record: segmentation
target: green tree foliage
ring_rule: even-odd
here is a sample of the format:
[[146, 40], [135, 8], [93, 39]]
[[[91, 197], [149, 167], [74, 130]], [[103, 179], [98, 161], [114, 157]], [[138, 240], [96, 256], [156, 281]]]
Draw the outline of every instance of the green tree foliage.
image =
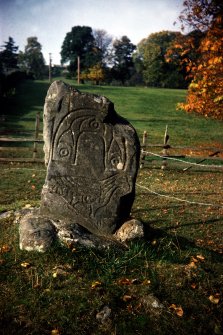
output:
[[134, 71], [133, 53], [136, 48], [136, 47], [130, 40], [127, 36], [122, 36], [121, 39], [116, 39], [113, 44], [114, 55], [113, 62], [114, 60], [114, 65], [112, 70], [112, 74], [115, 79], [120, 81], [124, 85], [126, 81], [130, 79]]
[[145, 82], [148, 86], [161, 87], [165, 87], [176, 88], [185, 86], [185, 82], [183, 74], [177, 62], [173, 63], [166, 62], [166, 55], [167, 51], [171, 44], [181, 33], [177, 32], [165, 31], [160, 32], [151, 34], [140, 42], [137, 47], [138, 59], [141, 59], [143, 66], [143, 77]]
[[41, 51], [42, 47], [40, 43], [38, 41], [37, 37], [30, 37], [28, 38], [27, 39], [27, 44], [25, 47], [25, 52], [20, 51], [19, 56], [19, 62], [20, 68], [26, 72], [28, 74], [33, 75], [35, 79], [39, 79], [43, 78], [45, 70], [45, 61], [43, 55]]
[[17, 69], [18, 53], [17, 55], [18, 46], [15, 46], [15, 43], [12, 37], [9, 37], [8, 41], [4, 43], [4, 45], [0, 47], [4, 50], [0, 51], [0, 71], [6, 73], [15, 69]]
[[71, 31], [67, 33], [62, 45], [61, 54], [61, 63], [63, 64], [67, 62], [70, 64], [69, 68], [70, 72], [74, 73], [77, 69], [77, 57], [80, 57], [81, 63], [81, 69], [84, 70], [93, 66], [101, 60], [102, 56], [101, 50], [97, 47], [95, 43], [95, 39], [93, 35], [92, 28], [87, 26], [76, 26], [71, 29]]
[[19, 46], [15, 46], [15, 43], [12, 37], [9, 37], [8, 41], [1, 47], [2, 51], [0, 51], [0, 92], [1, 108], [3, 113], [7, 113], [7, 104], [8, 100], [11, 96], [15, 94], [16, 87], [25, 77], [24, 73], [19, 70], [18, 63], [18, 55], [17, 51]]

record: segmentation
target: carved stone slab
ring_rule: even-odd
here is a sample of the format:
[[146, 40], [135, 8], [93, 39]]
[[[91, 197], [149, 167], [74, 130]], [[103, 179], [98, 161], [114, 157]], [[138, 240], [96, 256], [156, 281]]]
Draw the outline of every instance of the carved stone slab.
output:
[[128, 219], [134, 198], [135, 192], [135, 182], [138, 168], [140, 148], [138, 138], [134, 129], [129, 123], [115, 112], [113, 103], [104, 97], [80, 92], [74, 88], [56, 80], [50, 87], [47, 94], [44, 110], [44, 140], [45, 162], [47, 166], [47, 173], [45, 183], [43, 187], [40, 212], [43, 216], [69, 224], [79, 224], [93, 234], [106, 236], [112, 234]]

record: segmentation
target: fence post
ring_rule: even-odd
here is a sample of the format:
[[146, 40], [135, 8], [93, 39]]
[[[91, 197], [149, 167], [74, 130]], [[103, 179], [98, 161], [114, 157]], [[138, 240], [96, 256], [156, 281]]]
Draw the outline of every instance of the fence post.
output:
[[[37, 140], [38, 140], [39, 135], [40, 119], [40, 112], [37, 112], [36, 116], [35, 127], [35, 134], [34, 139]], [[33, 149], [33, 159], [34, 161], [37, 155], [37, 142], [34, 142]]]
[[147, 133], [145, 130], [143, 133], [142, 143], [141, 150], [140, 168], [143, 168], [145, 163], [146, 152], [145, 148], [146, 150], [146, 147]]
[[[164, 156], [168, 156], [168, 150], [167, 146], [169, 138], [168, 131], [168, 125], [166, 125], [166, 128], [164, 136], [164, 146], [162, 151], [162, 155]], [[161, 169], [164, 169], [162, 170], [166, 169], [167, 165], [167, 159], [165, 158], [163, 158]]]

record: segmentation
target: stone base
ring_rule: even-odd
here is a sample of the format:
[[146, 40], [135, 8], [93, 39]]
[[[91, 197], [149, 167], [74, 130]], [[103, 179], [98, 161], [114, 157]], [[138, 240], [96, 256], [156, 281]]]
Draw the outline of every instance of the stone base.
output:
[[61, 220], [55, 221], [46, 217], [41, 215], [39, 209], [29, 209], [26, 214], [22, 213], [20, 219], [18, 214], [17, 217], [17, 221], [19, 222], [20, 246], [21, 251], [22, 250], [44, 252], [49, 249], [54, 241], [58, 239], [64, 244], [70, 246], [81, 245], [85, 247], [104, 249], [114, 246], [122, 248], [126, 248], [126, 242], [137, 238], [141, 238], [144, 236], [143, 225], [141, 222], [133, 219], [126, 222], [112, 235], [106, 236], [98, 236], [91, 233], [81, 226], [77, 224], [66, 224]]

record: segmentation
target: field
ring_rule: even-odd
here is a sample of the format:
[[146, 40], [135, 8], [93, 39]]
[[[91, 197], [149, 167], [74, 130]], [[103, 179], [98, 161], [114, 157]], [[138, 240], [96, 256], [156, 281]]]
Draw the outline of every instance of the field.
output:
[[[1, 333], [6, 335], [17, 334], [31, 335], [48, 334], [113, 335], [210, 334], [223, 334], [223, 266], [222, 262], [223, 244], [223, 186], [222, 171], [194, 167], [184, 173], [181, 166], [174, 167], [170, 164], [165, 171], [149, 165], [138, 173], [136, 198], [131, 215], [145, 223], [145, 240], [132, 242], [127, 251], [123, 251], [112, 249], [106, 252], [85, 249], [81, 247], [67, 248], [55, 243], [53, 249], [44, 254], [20, 251], [18, 237], [18, 224], [15, 211], [32, 206], [38, 206], [40, 202], [40, 195], [46, 172], [43, 164], [2, 163], [0, 171], [0, 230], [0, 325]], [[185, 91], [141, 88], [99, 87], [86, 85], [78, 88], [83, 91], [89, 91], [105, 95], [113, 101], [118, 112], [132, 122], [141, 137], [144, 130], [148, 131], [150, 143], [162, 143], [166, 124], [168, 124], [171, 144], [223, 147], [222, 130], [222, 122], [204, 119], [175, 110], [175, 104], [185, 99]], [[33, 131], [36, 111], [41, 111], [48, 84], [40, 81], [21, 85], [19, 95], [15, 96], [4, 113], [7, 117], [0, 127], [1, 134], [9, 133], [20, 137], [24, 132], [30, 137]], [[99, 313], [107, 309], [109, 313], [105, 322], [100, 321]]]

